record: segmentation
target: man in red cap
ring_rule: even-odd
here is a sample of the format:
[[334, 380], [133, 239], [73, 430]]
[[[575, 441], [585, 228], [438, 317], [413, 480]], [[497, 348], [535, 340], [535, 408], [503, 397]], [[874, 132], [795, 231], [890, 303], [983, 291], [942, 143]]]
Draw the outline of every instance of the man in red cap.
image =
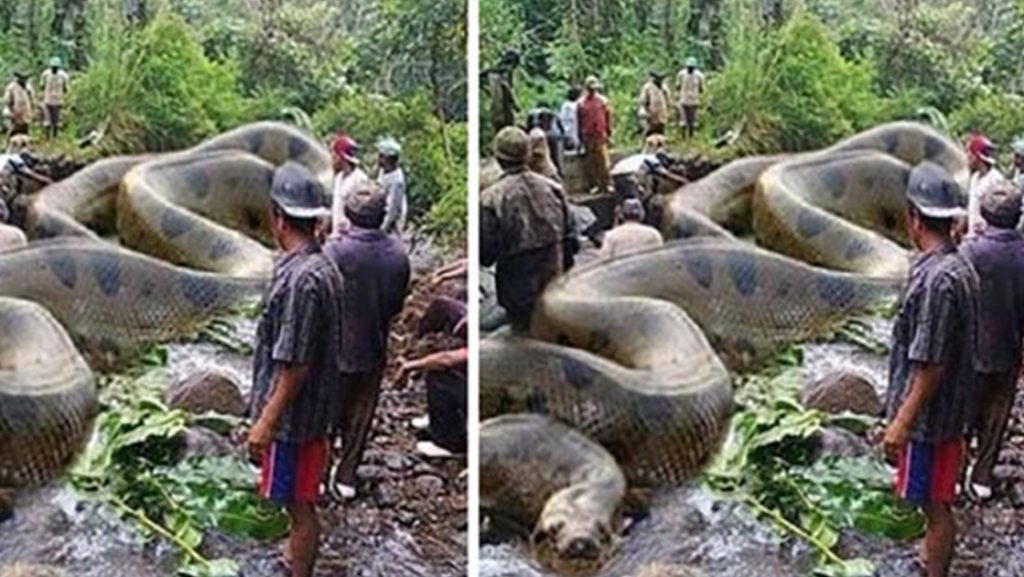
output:
[[966, 236], [973, 237], [980, 233], [986, 224], [980, 210], [980, 198], [983, 192], [1004, 178], [996, 167], [995, 148], [992, 142], [986, 137], [980, 133], [972, 136], [967, 143], [967, 154], [970, 177], [968, 189], [968, 211]]
[[355, 140], [343, 133], [334, 138], [331, 144], [333, 167], [336, 173], [332, 198], [332, 237], [338, 237], [341, 232], [349, 227], [349, 222], [345, 214], [345, 199], [357, 184], [368, 179], [364, 171], [359, 167], [360, 162], [357, 156], [359, 147]]

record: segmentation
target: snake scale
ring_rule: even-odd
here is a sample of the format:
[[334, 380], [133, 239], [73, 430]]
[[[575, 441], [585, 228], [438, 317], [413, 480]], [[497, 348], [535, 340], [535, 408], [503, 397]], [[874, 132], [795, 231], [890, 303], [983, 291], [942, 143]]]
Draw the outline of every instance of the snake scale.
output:
[[[481, 503], [492, 512], [529, 520], [536, 557], [549, 568], [576, 573], [599, 568], [612, 544], [602, 533], [613, 525], [621, 492], [607, 483], [586, 483], [610, 467], [619, 468], [630, 486], [652, 488], [678, 485], [698, 473], [716, 452], [727, 431], [733, 396], [730, 372], [763, 360], [781, 345], [820, 336], [847, 317], [897, 293], [910, 263], [905, 248], [905, 187], [911, 166], [926, 159], [940, 164], [963, 183], [967, 162], [955, 143], [930, 127], [906, 121], [878, 126], [818, 152], [739, 159], [673, 193], [661, 229], [673, 241], [656, 248], [579, 267], [550, 283], [541, 297], [528, 335], [499, 332], [481, 341], [480, 358], [481, 445]], [[528, 427], [509, 427], [508, 414], [543, 414]], [[532, 495], [510, 499], [509, 487], [531, 487]]]
[[24, 226], [31, 241], [27, 246], [0, 253], [0, 492], [43, 485], [66, 469], [88, 437], [98, 405], [94, 369], [116, 363], [147, 344], [180, 337], [264, 290], [272, 268], [269, 231], [270, 185], [274, 167], [290, 160], [306, 165], [326, 187], [331, 179], [331, 159], [325, 148], [298, 129], [271, 121], [239, 127], [183, 152], [112, 158], [94, 163], [69, 178], [45, 188], [29, 200]]

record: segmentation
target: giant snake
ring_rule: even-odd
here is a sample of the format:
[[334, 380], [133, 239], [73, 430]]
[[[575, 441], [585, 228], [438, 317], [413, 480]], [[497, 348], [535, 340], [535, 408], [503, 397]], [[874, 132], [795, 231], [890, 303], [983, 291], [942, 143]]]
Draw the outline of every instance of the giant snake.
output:
[[[623, 491], [607, 481], [610, 467], [619, 468], [630, 486], [651, 488], [674, 486], [696, 475], [718, 449], [727, 431], [733, 396], [730, 371], [752, 366], [783, 344], [820, 336], [845, 318], [897, 293], [911, 262], [905, 245], [905, 187], [911, 166], [925, 160], [937, 162], [963, 183], [967, 162], [955, 143], [927, 126], [900, 121], [880, 126], [820, 151], [793, 155], [744, 158], [680, 189], [669, 200], [662, 229], [673, 241], [663, 246], [577, 268], [550, 283], [541, 297], [527, 335], [501, 332], [482, 340], [480, 350], [480, 399], [481, 423], [481, 503], [496, 514], [527, 521], [538, 558], [550, 568], [567, 572], [595, 569], [607, 557], [611, 541], [605, 537]], [[526, 427], [510, 414], [535, 413]]]
[[146, 344], [182, 337], [217, 315], [260, 293], [269, 278], [272, 266], [269, 231], [269, 191], [274, 167], [290, 160], [306, 165], [326, 187], [331, 179], [329, 152], [303, 132], [282, 123], [265, 122], [240, 127], [185, 151], [156, 155], [111, 158], [94, 163], [66, 179], [45, 188], [29, 200], [24, 227], [31, 241], [27, 246], [0, 253], [0, 490], [16, 490], [45, 484], [66, 469], [88, 437], [98, 404], [95, 378], [91, 367], [106, 366], [125, 359]]

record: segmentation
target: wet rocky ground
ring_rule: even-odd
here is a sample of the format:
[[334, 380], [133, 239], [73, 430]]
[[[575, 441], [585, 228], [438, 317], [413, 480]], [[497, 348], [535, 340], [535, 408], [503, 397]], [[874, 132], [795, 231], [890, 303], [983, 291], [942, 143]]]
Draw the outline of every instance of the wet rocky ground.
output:
[[[599, 577], [799, 577], [810, 575], [815, 563], [809, 546], [781, 536], [767, 523], [756, 518], [744, 504], [721, 499], [697, 483], [653, 496], [649, 516], [632, 527], [624, 536], [613, 559], [598, 573]], [[956, 509], [960, 532], [950, 577], [1024, 577], [1024, 395], [1017, 395], [1005, 446], [1000, 455], [994, 499], [981, 505], [962, 498]], [[853, 344], [831, 342], [805, 345], [802, 372], [807, 382], [814, 382], [830, 372], [845, 371], [868, 378], [883, 395], [887, 368], [886, 357]], [[898, 541], [849, 533], [843, 536], [837, 551], [845, 558], [864, 557], [876, 563], [875, 577], [917, 577], [915, 560], [920, 540]], [[555, 577], [532, 562], [522, 543], [513, 541], [481, 547], [480, 577]], [[891, 322], [878, 318], [871, 320], [869, 334], [879, 340], [887, 341]]]
[[[456, 577], [466, 574], [467, 527], [465, 459], [438, 460], [422, 458], [415, 453], [416, 435], [408, 421], [426, 412], [426, 394], [422, 381], [397, 379], [401, 358], [411, 358], [452, 344], [443, 336], [418, 340], [412, 336], [415, 323], [431, 299], [438, 294], [458, 295], [464, 291], [464, 280], [437, 285], [427, 281], [430, 272], [444, 260], [427, 242], [413, 248], [414, 289], [391, 335], [391, 357], [371, 439], [361, 468], [357, 499], [342, 505], [329, 505], [322, 509], [323, 539], [317, 577], [363, 577]], [[59, 484], [20, 497], [14, 518], [0, 524], [0, 576], [7, 565], [26, 563], [60, 568], [68, 577], [152, 577], [175, 574], [176, 553], [164, 543], [143, 540], [133, 526], [122, 521], [107, 506], [83, 500]], [[211, 368], [225, 374], [247, 391], [251, 383], [249, 357], [202, 342], [170, 345], [166, 370], [168, 382]], [[276, 577], [284, 574], [280, 565], [282, 542], [261, 542], [208, 533], [200, 550], [209, 558], [226, 557], [239, 561], [242, 577]], [[239, 337], [250, 340], [255, 328], [253, 320], [240, 318], [233, 321]]]

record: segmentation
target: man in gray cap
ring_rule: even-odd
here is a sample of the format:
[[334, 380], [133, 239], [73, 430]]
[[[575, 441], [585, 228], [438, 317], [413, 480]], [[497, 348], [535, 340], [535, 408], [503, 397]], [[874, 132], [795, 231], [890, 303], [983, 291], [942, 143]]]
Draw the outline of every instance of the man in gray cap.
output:
[[351, 227], [325, 245], [324, 252], [342, 273], [346, 283], [342, 323], [342, 411], [339, 422], [341, 449], [336, 465], [332, 467], [328, 489], [337, 500], [355, 497], [356, 474], [372, 424], [387, 356], [388, 335], [392, 320], [401, 311], [408, 289], [410, 274], [410, 262], [403, 244], [398, 238], [381, 230], [387, 206], [387, 195], [378, 184], [368, 181], [357, 184], [346, 196], [344, 210]]
[[912, 169], [907, 186], [907, 233], [918, 254], [913, 263], [894, 328], [886, 406], [887, 425], [883, 442], [886, 457], [898, 467], [895, 489], [900, 498], [923, 509], [927, 523], [920, 559], [928, 577], [945, 577], [953, 554], [956, 530], [952, 508], [956, 495], [956, 487], [964, 455], [966, 429], [976, 391], [975, 358], [979, 281], [970, 263], [957, 249], [951, 236], [954, 220], [964, 215], [958, 186], [940, 166], [926, 161]]
[[627, 198], [620, 204], [619, 213], [622, 223], [606, 233], [602, 241], [601, 255], [604, 259], [640, 250], [647, 247], [663, 245], [663, 237], [657, 229], [643, 223], [645, 212], [642, 202], [636, 198]]
[[318, 547], [320, 530], [316, 509], [320, 484], [327, 460], [329, 433], [340, 414], [340, 376], [343, 280], [338, 270], [322, 252], [313, 235], [319, 218], [330, 214], [322, 187], [304, 166], [290, 162], [275, 170], [271, 188], [271, 232], [282, 253], [275, 263], [273, 277], [256, 334], [253, 387], [249, 415], [254, 421], [246, 441], [251, 457], [262, 465], [259, 495], [287, 509], [290, 520], [290, 534], [285, 556], [293, 577], [311, 577]]
[[401, 145], [393, 137], [387, 137], [377, 142], [377, 146], [379, 171], [377, 181], [387, 194], [387, 206], [385, 216], [380, 228], [388, 233], [401, 234], [405, 226], [408, 211], [407, 188], [404, 172], [399, 164], [399, 160], [402, 150]]
[[987, 224], [983, 231], [961, 244], [961, 251], [972, 264], [980, 280], [977, 357], [978, 382], [976, 432], [978, 443], [977, 459], [970, 471], [968, 487], [976, 498], [984, 500], [992, 496], [993, 472], [1013, 403], [1021, 357], [1024, 334], [1024, 236], [1016, 229], [1021, 217], [1021, 192], [1010, 183], [1001, 182], [981, 192], [980, 205], [981, 214]]
[[500, 131], [495, 139], [495, 155], [503, 171], [501, 179], [480, 194], [480, 263], [486, 267], [496, 264], [497, 301], [507, 312], [513, 330], [526, 332], [536, 302], [549, 281], [563, 272], [566, 240], [571, 233], [570, 218], [566, 201], [560, 188], [550, 180], [534, 173], [527, 168], [530, 147], [527, 133], [516, 127], [506, 127]]

